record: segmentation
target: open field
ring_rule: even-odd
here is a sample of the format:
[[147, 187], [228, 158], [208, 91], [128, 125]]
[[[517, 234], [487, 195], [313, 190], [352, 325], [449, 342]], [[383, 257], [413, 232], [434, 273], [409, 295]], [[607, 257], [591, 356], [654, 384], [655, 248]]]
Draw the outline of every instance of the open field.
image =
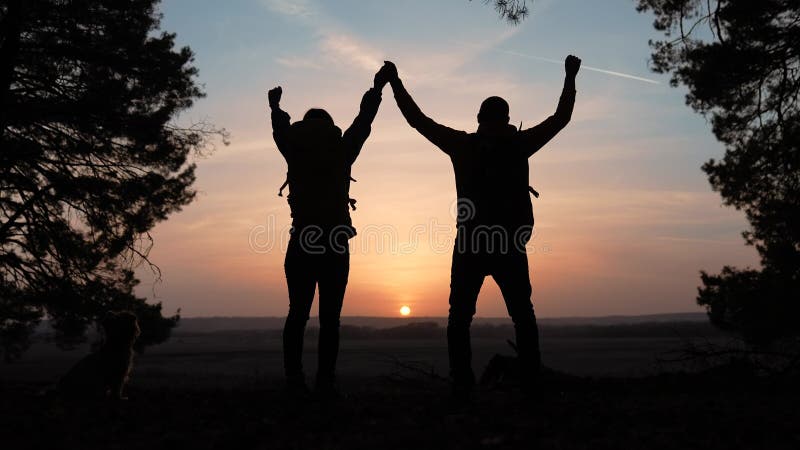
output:
[[0, 431], [5, 447], [17, 450], [49, 448], [80, 449], [385, 449], [529, 449], [762, 449], [797, 449], [800, 442], [798, 401], [800, 397], [796, 383], [759, 380], [735, 374], [664, 375], [635, 378], [576, 378], [556, 374], [544, 382], [545, 395], [531, 400], [516, 391], [479, 390], [471, 407], [454, 408], [448, 403], [446, 382], [409, 371], [391, 376], [348, 378], [347, 398], [328, 404], [311, 401], [299, 403], [288, 400], [273, 380], [264, 379], [229, 387], [192, 386], [195, 374], [181, 376], [161, 374], [159, 387], [136, 382], [129, 391], [130, 399], [119, 405], [69, 406], [52, 397], [39, 395], [35, 383], [0, 386]]
[[[530, 398], [513, 389], [478, 389], [473, 405], [456, 409], [448, 400], [446, 346], [442, 328], [432, 324], [384, 328], [345, 326], [338, 372], [345, 398], [333, 403], [289, 401], [282, 390], [279, 330], [178, 331], [169, 343], [152, 348], [138, 358], [129, 390], [130, 399], [118, 405], [68, 405], [44, 390], [88, 350], [88, 345], [66, 353], [40, 341], [19, 361], [0, 370], [0, 435], [5, 448], [226, 449], [324, 449], [503, 448], [612, 449], [795, 449], [800, 445], [797, 383], [790, 379], [762, 379], [735, 368], [712, 370], [659, 363], [660, 358], [690, 342], [722, 341], [722, 335], [701, 326], [545, 326], [542, 330], [543, 357], [549, 368], [541, 396]], [[494, 353], [512, 353], [503, 339], [512, 335], [510, 326], [485, 324], [475, 327], [474, 366], [479, 374]], [[316, 345], [313, 327], [307, 335], [306, 371], [313, 375]]]
[[[137, 358], [132, 381], [133, 385], [161, 386], [170, 384], [175, 377], [181, 377], [183, 386], [187, 383], [199, 386], [227, 387], [263, 379], [279, 380], [282, 373], [281, 341], [274, 337], [265, 337], [258, 333], [243, 333], [233, 336], [214, 333], [175, 337], [168, 343], [151, 349]], [[549, 367], [572, 374], [588, 376], [637, 376], [656, 373], [664, 367], [657, 362], [657, 357], [684, 344], [680, 338], [556, 338], [542, 342], [544, 360]], [[347, 384], [349, 379], [386, 375], [395, 371], [398, 362], [416, 362], [430, 367], [442, 376], [447, 376], [447, 352], [445, 339], [346, 340], [342, 341], [338, 369], [342, 384]], [[1, 379], [8, 381], [53, 382], [88, 351], [88, 345], [65, 353], [47, 344], [38, 344], [32, 348], [23, 360], [2, 367]], [[478, 374], [495, 353], [511, 355], [512, 351], [502, 338], [474, 338], [473, 342], [474, 366]], [[308, 338], [303, 362], [307, 372], [311, 376], [316, 365], [316, 341], [312, 338]]]
[[[164, 344], [150, 348], [137, 358], [132, 383], [136, 385], [163, 386], [176, 376], [193, 385], [223, 387], [261, 380], [280, 380], [282, 370], [281, 329], [254, 329], [244, 325], [243, 329], [219, 330], [219, 325], [197, 324], [190, 321], [177, 329], [171, 340]], [[588, 325], [543, 325], [541, 330], [543, 359], [546, 365], [560, 371], [581, 376], [608, 376], [623, 377], [640, 376], [677, 369], [658, 360], [692, 342], [723, 339], [721, 335], [705, 323], [647, 323], [642, 324]], [[447, 376], [447, 347], [443, 319], [408, 322], [388, 319], [384, 321], [348, 321], [378, 326], [343, 325], [338, 371], [343, 385], [351, 379], [386, 375], [396, 370], [399, 363], [413, 362], [443, 376]], [[22, 360], [3, 366], [0, 380], [44, 383], [53, 382], [73, 364], [90, 350], [86, 344], [70, 351], [63, 351], [48, 343], [40, 342], [33, 345]], [[478, 321], [473, 327], [473, 366], [478, 374], [494, 354], [513, 354], [505, 339], [513, 339], [513, 328], [505, 321]], [[312, 321], [307, 333], [304, 364], [310, 376], [316, 365], [316, 330]]]

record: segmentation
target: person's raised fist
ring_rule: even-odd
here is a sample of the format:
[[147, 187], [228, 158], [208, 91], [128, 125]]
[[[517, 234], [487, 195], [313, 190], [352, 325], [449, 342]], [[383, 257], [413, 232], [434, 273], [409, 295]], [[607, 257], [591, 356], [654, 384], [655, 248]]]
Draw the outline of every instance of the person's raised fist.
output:
[[281, 99], [282, 93], [282, 88], [279, 86], [268, 91], [268, 102], [270, 107], [273, 108], [278, 107]]
[[578, 73], [581, 64], [581, 60], [575, 56], [570, 55], [565, 58], [565, 70], [567, 75], [574, 76]]

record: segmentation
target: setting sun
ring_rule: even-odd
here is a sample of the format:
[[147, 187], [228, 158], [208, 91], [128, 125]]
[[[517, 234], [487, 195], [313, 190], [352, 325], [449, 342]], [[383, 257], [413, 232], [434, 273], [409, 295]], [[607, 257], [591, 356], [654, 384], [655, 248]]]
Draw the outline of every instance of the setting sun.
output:
[[410, 307], [405, 305], [400, 308], [400, 312], [401, 316], [409, 316], [411, 311]]

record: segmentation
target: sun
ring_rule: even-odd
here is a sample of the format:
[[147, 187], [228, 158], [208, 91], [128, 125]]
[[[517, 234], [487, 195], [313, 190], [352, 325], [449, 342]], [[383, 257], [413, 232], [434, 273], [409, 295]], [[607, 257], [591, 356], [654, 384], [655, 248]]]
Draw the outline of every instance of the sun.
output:
[[405, 305], [400, 308], [400, 312], [401, 316], [409, 316], [411, 312], [411, 310], [409, 306], [408, 306]]

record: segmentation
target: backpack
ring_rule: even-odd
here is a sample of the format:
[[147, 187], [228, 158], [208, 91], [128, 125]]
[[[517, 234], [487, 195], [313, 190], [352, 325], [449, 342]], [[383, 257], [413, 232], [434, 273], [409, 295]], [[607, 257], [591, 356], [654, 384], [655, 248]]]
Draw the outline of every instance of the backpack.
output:
[[349, 197], [350, 182], [355, 181], [350, 175], [350, 162], [346, 160], [346, 149], [342, 148], [342, 133], [339, 128], [328, 122], [316, 119], [298, 121], [291, 125], [287, 136], [288, 148], [286, 157], [289, 168], [286, 179], [277, 194], [283, 198], [283, 191], [287, 186], [290, 192], [287, 196], [295, 226], [315, 225], [324, 227], [351, 226], [349, 209], [355, 210], [356, 200]]
[[[283, 192], [285, 188], [289, 186], [288, 172], [287, 177], [284, 182], [280, 187], [278, 193], [278, 197], [283, 197]], [[356, 204], [357, 200], [351, 197], [348, 200], [348, 202], [352, 211], [357, 210]], [[538, 192], [534, 191], [532, 187], [529, 187], [532, 193], [538, 198], [539, 195]], [[349, 178], [351, 182], [356, 182], [358, 181], [351, 176]], [[289, 198], [287, 195], [287, 202]]]

